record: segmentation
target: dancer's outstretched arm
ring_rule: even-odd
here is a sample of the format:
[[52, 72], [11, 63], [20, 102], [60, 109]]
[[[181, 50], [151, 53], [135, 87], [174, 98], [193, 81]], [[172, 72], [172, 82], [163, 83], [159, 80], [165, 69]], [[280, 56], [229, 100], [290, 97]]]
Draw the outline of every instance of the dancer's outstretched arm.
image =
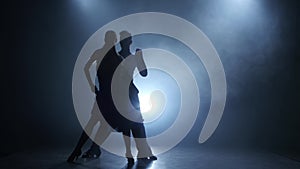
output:
[[88, 61], [85, 66], [84, 69], [85, 74], [89, 84], [92, 92], [94, 93], [95, 91], [95, 85], [92, 80], [90, 73], [90, 68], [92, 65], [97, 59], [97, 51], [93, 53], [93, 54]]
[[142, 50], [141, 49], [137, 49], [136, 52], [135, 56], [136, 54], [137, 67], [140, 74], [140, 75], [144, 77], [147, 76], [147, 68], [143, 58]]

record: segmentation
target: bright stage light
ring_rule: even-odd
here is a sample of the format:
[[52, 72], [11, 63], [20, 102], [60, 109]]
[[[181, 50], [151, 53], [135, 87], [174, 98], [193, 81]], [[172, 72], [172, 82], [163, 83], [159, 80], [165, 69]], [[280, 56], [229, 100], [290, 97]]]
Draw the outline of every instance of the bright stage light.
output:
[[140, 93], [139, 96], [140, 106], [141, 112], [143, 116], [144, 120], [145, 123], [154, 121], [160, 117], [164, 111], [165, 110], [166, 100], [165, 96], [162, 91], [159, 90], [155, 90], [149, 93]]
[[151, 101], [150, 99], [150, 95], [144, 95], [146, 94], [142, 95], [143, 94], [139, 95], [140, 107], [142, 113], [146, 113], [150, 111], [152, 107]]

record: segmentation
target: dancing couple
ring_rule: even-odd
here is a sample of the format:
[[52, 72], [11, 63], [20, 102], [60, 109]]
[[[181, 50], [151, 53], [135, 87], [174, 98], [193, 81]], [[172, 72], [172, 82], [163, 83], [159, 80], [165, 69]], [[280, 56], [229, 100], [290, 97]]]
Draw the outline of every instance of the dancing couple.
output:
[[[91, 89], [96, 95], [96, 100], [93, 106], [90, 118], [75, 148], [67, 160], [69, 162], [73, 162], [82, 154], [81, 149], [89, 137], [95, 125], [100, 121], [100, 126], [97, 132], [94, 141], [89, 149], [82, 156], [82, 158], [98, 158], [101, 154], [100, 145], [104, 142], [111, 132], [115, 131], [122, 133], [126, 149], [125, 155], [127, 159], [128, 164], [134, 164], [134, 159], [131, 152], [131, 134], [133, 135], [138, 152], [137, 159], [149, 161], [157, 160], [157, 157], [153, 155], [150, 147], [147, 142], [145, 129], [142, 116], [140, 110], [139, 100], [138, 95], [139, 91], [133, 82], [133, 74], [135, 69], [137, 68], [141, 76], [147, 76], [147, 71], [142, 54], [142, 50], [137, 49], [135, 54], [130, 53], [130, 46], [132, 43], [132, 38], [130, 33], [126, 31], [120, 32], [120, 42], [121, 50], [116, 52], [117, 37], [115, 32], [110, 30], [105, 33], [105, 43], [103, 47], [95, 51], [86, 64], [84, 70]], [[94, 62], [96, 62], [97, 72], [97, 77], [94, 84], [90, 74], [90, 68]], [[127, 93], [127, 97], [113, 95], [112, 91], [123, 93], [125, 88]], [[116, 99], [122, 106], [121, 110], [114, 104]], [[129, 79], [128, 86], [125, 79]], [[120, 76], [114, 76], [114, 74], [118, 74]]]

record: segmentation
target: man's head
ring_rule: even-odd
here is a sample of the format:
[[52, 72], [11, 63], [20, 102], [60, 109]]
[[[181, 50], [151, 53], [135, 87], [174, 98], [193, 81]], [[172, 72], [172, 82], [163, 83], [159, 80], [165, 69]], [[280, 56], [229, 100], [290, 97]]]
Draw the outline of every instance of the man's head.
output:
[[124, 48], [129, 47], [132, 43], [132, 38], [131, 34], [127, 31], [124, 31], [120, 32], [120, 41], [121, 39], [120, 44], [123, 49]]
[[117, 36], [115, 32], [111, 30], [110, 30], [106, 32], [105, 37], [105, 43], [108, 45], [113, 45], [111, 46], [115, 45], [116, 41], [117, 43]]

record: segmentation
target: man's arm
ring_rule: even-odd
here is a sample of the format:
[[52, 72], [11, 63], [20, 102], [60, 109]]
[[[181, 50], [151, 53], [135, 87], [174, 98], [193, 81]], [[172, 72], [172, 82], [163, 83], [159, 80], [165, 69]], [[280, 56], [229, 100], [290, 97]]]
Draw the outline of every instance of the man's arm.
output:
[[141, 49], [137, 49], [136, 52], [135, 56], [136, 54], [137, 66], [138, 70], [141, 76], [145, 77], [146, 75], [147, 77], [147, 68], [144, 61], [142, 51]]

